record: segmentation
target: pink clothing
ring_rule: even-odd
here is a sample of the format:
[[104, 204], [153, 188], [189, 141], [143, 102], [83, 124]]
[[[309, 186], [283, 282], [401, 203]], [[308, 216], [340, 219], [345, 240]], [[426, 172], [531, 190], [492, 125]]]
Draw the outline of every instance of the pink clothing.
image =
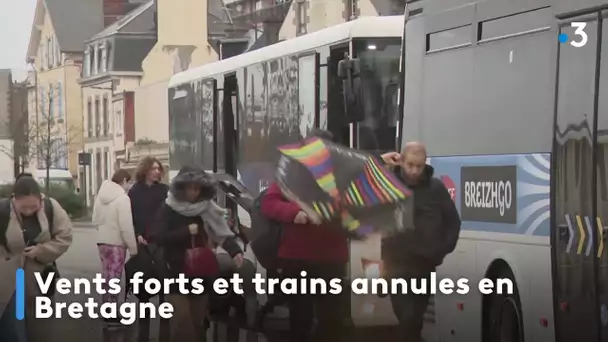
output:
[[109, 302], [117, 302], [119, 296], [117, 293], [116, 295], [108, 293], [109, 287], [107, 284], [110, 279], [121, 279], [126, 259], [127, 247], [105, 244], [98, 244], [98, 248], [102, 267], [102, 276], [106, 281], [104, 288], [106, 290], [106, 294], [102, 295], [102, 300], [104, 303]]

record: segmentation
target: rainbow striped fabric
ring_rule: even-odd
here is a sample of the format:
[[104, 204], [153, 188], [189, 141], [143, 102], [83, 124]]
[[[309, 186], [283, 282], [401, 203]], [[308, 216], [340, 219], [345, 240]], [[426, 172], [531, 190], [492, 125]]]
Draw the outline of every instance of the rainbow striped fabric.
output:
[[353, 180], [345, 190], [341, 191], [337, 188], [333, 164], [330, 151], [323, 141], [317, 137], [306, 140], [302, 143], [280, 147], [280, 152], [287, 156], [292, 158], [304, 165], [312, 174], [320, 188], [332, 198], [332, 202], [318, 201], [312, 203], [314, 209], [322, 218], [329, 219], [339, 216], [344, 226], [351, 231], [363, 228], [360, 221], [356, 219], [348, 212], [347, 207], [353, 207], [362, 208], [385, 204], [390, 204], [407, 199], [411, 195], [411, 191], [405, 187], [389, 172], [384, 168], [379, 166], [374, 158], [370, 157], [366, 160], [361, 174]]

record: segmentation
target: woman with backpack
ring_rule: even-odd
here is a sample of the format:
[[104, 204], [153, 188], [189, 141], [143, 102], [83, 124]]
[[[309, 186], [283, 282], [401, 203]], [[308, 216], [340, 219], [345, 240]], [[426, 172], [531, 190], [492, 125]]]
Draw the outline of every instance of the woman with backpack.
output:
[[[67, 251], [72, 242], [72, 227], [70, 217], [57, 201], [42, 194], [38, 182], [30, 174], [21, 175], [14, 181], [12, 198], [0, 200], [0, 277], [1, 281], [0, 286], [0, 341], [23, 342], [37, 342], [48, 341], [53, 334], [50, 329], [57, 323], [52, 320], [36, 319], [32, 316], [35, 311], [35, 298], [41, 296], [54, 296], [54, 286], [49, 293], [43, 294], [37, 285], [34, 274], [39, 271], [42, 275], [51, 272], [57, 272], [55, 261]], [[20, 268], [24, 269], [23, 278], [25, 286], [25, 295], [24, 312], [15, 312], [16, 271]], [[16, 317], [23, 316], [24, 320], [17, 320]]]
[[[131, 257], [137, 254], [137, 243], [131, 213], [131, 202], [126, 192], [131, 178], [130, 172], [121, 169], [115, 172], [111, 179], [103, 182], [97, 194], [93, 209], [92, 220], [98, 228], [98, 238], [97, 242], [101, 261], [103, 278], [107, 281], [111, 279], [121, 279], [126, 259], [127, 249]], [[103, 302], [117, 302], [120, 295], [107, 293], [102, 296]], [[109, 319], [104, 319], [105, 323], [119, 324], [119, 318]]]
[[[163, 250], [168, 269], [166, 273], [166, 277], [174, 279], [183, 274], [191, 280], [202, 278], [205, 289], [205, 294], [182, 294], [178, 285], [172, 286], [166, 300], [174, 307], [173, 317], [169, 320], [170, 342], [197, 342], [203, 340], [203, 328], [208, 309], [208, 294], [212, 286], [212, 282], [219, 272], [219, 266], [210, 240], [221, 246], [230, 256], [239, 268], [243, 262], [243, 253], [225, 219], [225, 211], [213, 201], [216, 193], [216, 182], [201, 169], [192, 167], [183, 167], [172, 182], [167, 199], [157, 214], [152, 231], [152, 237]], [[192, 286], [186, 288], [192, 291]]]

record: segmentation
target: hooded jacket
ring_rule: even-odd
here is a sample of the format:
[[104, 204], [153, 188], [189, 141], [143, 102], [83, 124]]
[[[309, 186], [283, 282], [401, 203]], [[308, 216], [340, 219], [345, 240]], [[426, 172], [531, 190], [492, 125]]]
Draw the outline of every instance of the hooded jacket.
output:
[[[215, 193], [215, 181], [201, 169], [184, 166], [173, 180], [171, 186], [170, 195], [160, 207], [154, 221], [151, 238], [164, 248], [164, 255], [173, 277], [182, 272], [186, 249], [192, 248], [192, 237], [188, 228], [189, 224], [197, 224], [199, 228], [199, 234], [195, 238], [196, 244], [212, 247], [210, 239], [219, 245], [232, 257], [243, 252], [236, 241], [236, 236], [229, 227], [223, 215], [223, 209], [217, 206], [213, 200]], [[196, 184], [201, 188], [199, 200], [191, 205], [205, 207], [205, 214], [189, 216], [181, 214], [169, 204], [175, 200], [179, 206], [189, 206], [185, 198], [185, 189], [188, 184]], [[207, 222], [203, 221], [203, 216], [207, 218]]]
[[93, 222], [98, 228], [98, 235], [97, 242], [101, 244], [105, 244], [127, 247], [131, 255], [137, 254], [137, 245], [132, 217], [130, 200], [123, 187], [109, 180], [107, 180], [102, 183], [96, 198], [93, 211]]
[[[446, 256], [454, 250], [459, 237], [461, 222], [457, 209], [446, 188], [440, 180], [433, 177], [434, 171], [432, 166], [426, 165], [419, 183], [410, 187], [414, 193], [414, 228], [382, 240], [382, 260], [390, 267], [421, 267], [427, 269], [431, 269], [441, 264]], [[395, 174], [401, 181], [405, 181], [402, 169], [398, 168]]]

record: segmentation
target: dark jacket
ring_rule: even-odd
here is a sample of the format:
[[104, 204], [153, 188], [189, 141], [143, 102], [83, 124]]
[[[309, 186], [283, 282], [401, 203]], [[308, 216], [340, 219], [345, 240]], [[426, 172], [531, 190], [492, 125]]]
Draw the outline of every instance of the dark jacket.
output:
[[278, 254], [281, 259], [313, 261], [319, 262], [340, 263], [347, 263], [349, 256], [347, 240], [342, 227], [337, 227], [325, 225], [301, 224], [296, 224], [293, 222], [297, 214], [301, 210], [298, 205], [285, 199], [278, 185], [275, 183], [270, 186], [261, 202], [261, 209], [263, 214], [270, 219], [284, 224], [283, 235]]
[[[194, 245], [198, 247], [207, 246], [212, 249], [210, 238], [206, 233], [205, 228], [207, 224], [199, 215], [191, 217], [180, 214], [164, 202], [160, 207], [154, 219], [151, 232], [151, 238], [158, 246], [162, 247], [164, 259], [169, 267], [167, 277], [174, 278], [183, 273], [186, 251], [193, 247], [193, 238], [188, 228], [189, 224], [197, 224], [199, 233], [194, 238]], [[185, 190], [188, 184], [197, 184], [200, 189], [200, 201], [211, 200], [215, 195], [216, 183], [210, 176], [201, 169], [185, 166], [173, 180], [171, 186], [171, 193], [177, 201], [185, 200]], [[222, 246], [232, 258], [242, 252], [234, 235], [230, 233], [231, 237], [224, 238]]]
[[136, 236], [142, 236], [147, 239], [150, 239], [149, 231], [154, 221], [155, 214], [159, 209], [166, 199], [169, 188], [168, 184], [156, 183], [152, 185], [148, 185], [144, 182], [138, 182], [130, 189], [128, 194], [131, 200], [131, 206], [134, 228]]
[[[209, 240], [203, 228], [204, 224], [201, 216], [193, 217], [187, 217], [178, 213], [166, 204], [163, 204], [155, 217], [155, 222], [151, 235], [156, 244], [163, 247], [164, 258], [170, 269], [169, 277], [177, 277], [183, 270], [184, 259], [186, 250], [192, 248], [192, 237], [187, 226], [194, 223], [199, 226], [199, 234], [196, 238], [196, 246], [203, 246], [208, 245]], [[229, 238], [224, 241], [222, 246], [231, 257], [233, 257], [242, 252], [235, 238]]]
[[[423, 178], [420, 183], [415, 186], [410, 186], [414, 193], [414, 229], [383, 239], [382, 244], [382, 258], [388, 266], [393, 265], [400, 267], [411, 265], [433, 268], [441, 264], [446, 256], [454, 250], [459, 237], [461, 221], [455, 205], [443, 183], [438, 179], [433, 177], [434, 170], [431, 166], [427, 165], [423, 173]], [[395, 174], [399, 179], [404, 180], [400, 167]]]

